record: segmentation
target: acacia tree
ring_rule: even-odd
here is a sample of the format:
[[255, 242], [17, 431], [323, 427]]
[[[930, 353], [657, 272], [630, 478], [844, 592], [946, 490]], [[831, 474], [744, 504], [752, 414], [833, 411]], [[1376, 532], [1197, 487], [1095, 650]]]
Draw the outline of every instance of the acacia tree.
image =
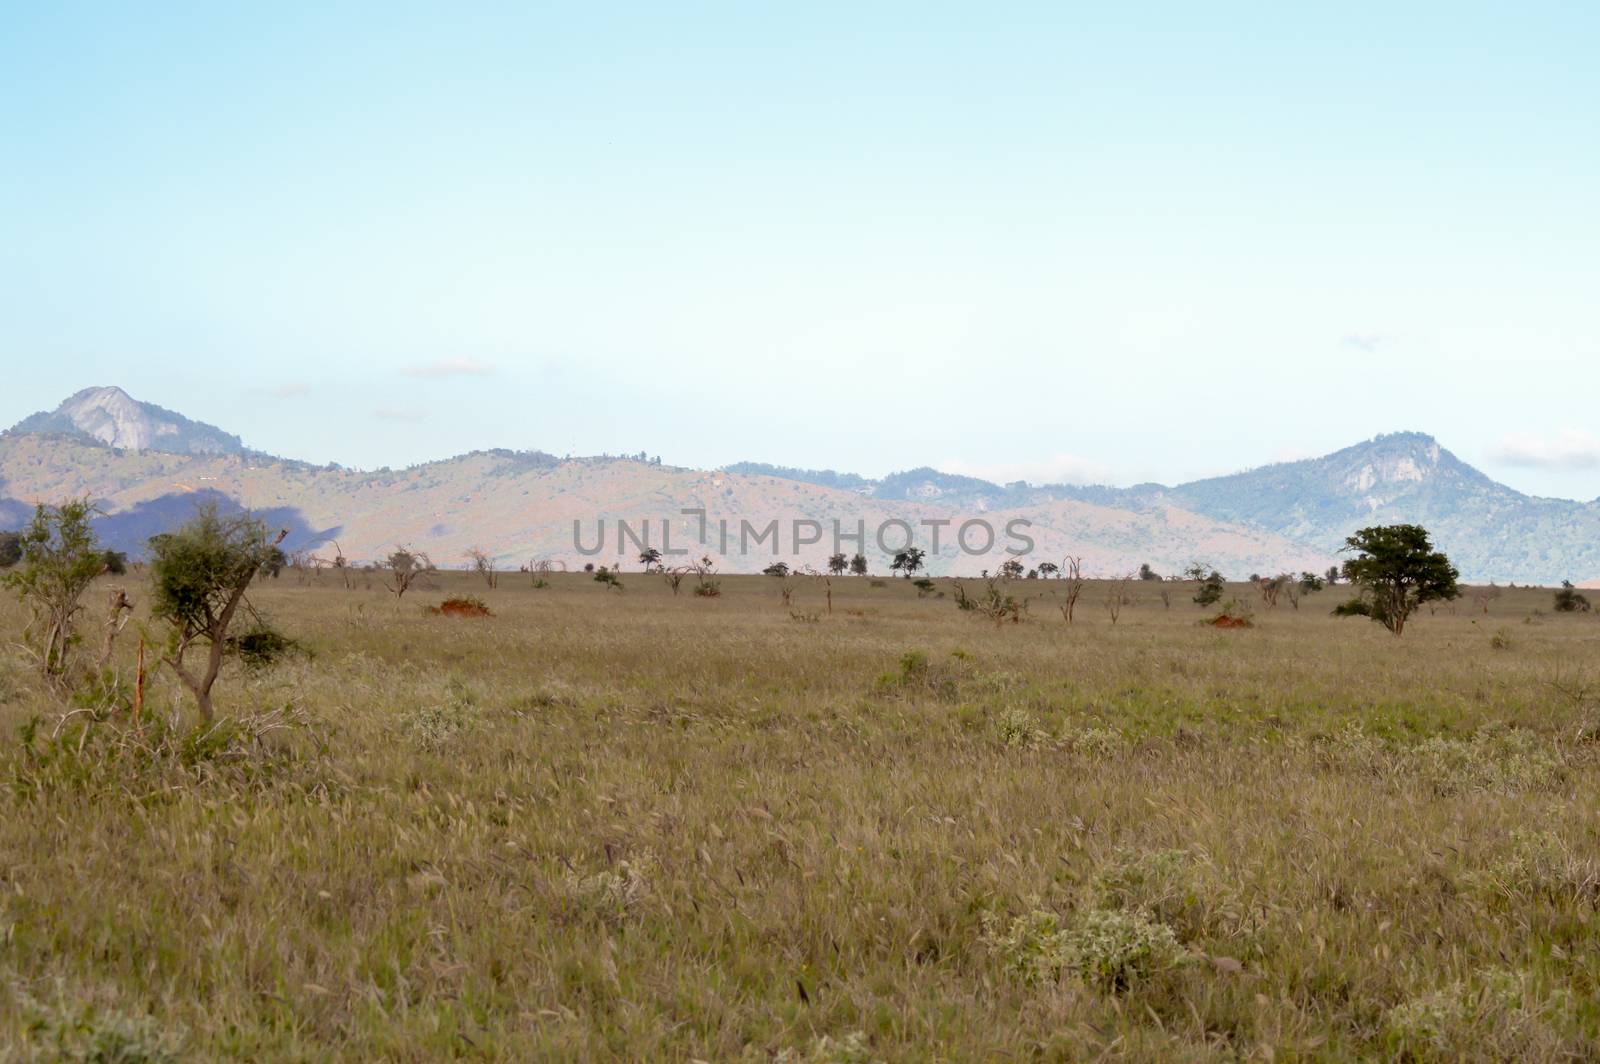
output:
[[849, 566], [849, 561], [843, 552], [837, 552], [830, 555], [828, 562], [828, 572], [832, 575], [836, 576], [843, 575], [847, 570]]
[[386, 574], [384, 584], [396, 598], [397, 605], [411, 585], [431, 568], [431, 563], [427, 555], [402, 546], [397, 548], [385, 561]]
[[900, 573], [904, 578], [909, 578], [917, 571], [923, 568], [925, 553], [923, 549], [909, 545], [907, 548], [895, 554], [891, 562], [891, 571]]
[[[206, 506], [180, 530], [151, 538], [152, 616], [167, 622], [171, 632], [162, 659], [194, 695], [203, 725], [209, 725], [215, 717], [211, 693], [228, 647], [228, 632], [251, 582], [271, 564], [273, 551], [288, 533], [282, 529], [270, 540], [264, 523], [247, 513], [224, 518], [214, 506]], [[206, 644], [206, 655], [198, 670], [185, 661], [187, 653], [197, 644]]]
[[866, 556], [862, 553], [858, 552], [851, 557], [850, 564], [850, 571], [852, 575], [860, 576], [864, 576], [868, 574], [868, 562]]
[[72, 500], [54, 508], [40, 503], [30, 524], [18, 537], [20, 557], [16, 570], [5, 575], [4, 582], [29, 608], [32, 614], [25, 637], [32, 634], [37, 639], [40, 667], [47, 679], [60, 682], [68, 670], [71, 649], [77, 642], [76, 617], [82, 608], [80, 599], [95, 577], [105, 570], [105, 552], [98, 548], [91, 524], [94, 509], [89, 499]]
[[1356, 552], [1356, 556], [1343, 564], [1342, 576], [1360, 588], [1371, 617], [1397, 636], [1402, 635], [1408, 618], [1420, 605], [1432, 601], [1456, 599], [1460, 593], [1457, 581], [1460, 574], [1444, 553], [1435, 551], [1426, 530], [1420, 525], [1401, 524], [1365, 528], [1347, 538], [1345, 550]]

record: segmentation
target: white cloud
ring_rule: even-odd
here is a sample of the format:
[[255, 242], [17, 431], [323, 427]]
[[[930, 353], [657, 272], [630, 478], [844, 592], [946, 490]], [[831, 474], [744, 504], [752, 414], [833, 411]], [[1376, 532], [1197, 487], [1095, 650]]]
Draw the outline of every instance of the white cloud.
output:
[[1058, 454], [1037, 461], [987, 464], [953, 460], [942, 462], [937, 468], [944, 472], [978, 478], [1002, 485], [1022, 480], [1034, 485], [1056, 483], [1079, 484], [1108, 484], [1114, 481], [1114, 472], [1109, 467], [1079, 456], [1068, 454]]
[[421, 365], [408, 367], [401, 371], [408, 376], [422, 378], [436, 378], [454, 376], [490, 376], [496, 371], [493, 365], [475, 359], [464, 357], [455, 357]]
[[426, 411], [415, 408], [380, 408], [373, 411], [373, 416], [379, 420], [405, 422], [419, 422], [427, 416]]
[[1510, 434], [1504, 436], [1489, 454], [1490, 459], [1509, 465], [1560, 470], [1585, 470], [1600, 467], [1600, 440], [1585, 430], [1568, 428], [1552, 435]]
[[1376, 351], [1381, 344], [1385, 343], [1387, 338], [1377, 333], [1350, 333], [1341, 338], [1341, 345], [1370, 353]]

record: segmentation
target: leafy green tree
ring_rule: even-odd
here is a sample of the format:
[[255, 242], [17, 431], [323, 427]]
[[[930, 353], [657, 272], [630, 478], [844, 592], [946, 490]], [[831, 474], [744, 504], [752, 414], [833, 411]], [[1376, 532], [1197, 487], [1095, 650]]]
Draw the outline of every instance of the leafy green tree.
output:
[[1047, 579], [1054, 576], [1059, 573], [1060, 567], [1055, 563], [1046, 561], [1040, 563], [1038, 567], [1038, 571], [1041, 577]]
[[57, 682], [66, 676], [72, 648], [77, 644], [76, 617], [82, 608], [80, 600], [94, 578], [105, 570], [105, 553], [98, 547], [91, 524], [94, 508], [87, 498], [70, 501], [56, 507], [39, 504], [29, 525], [18, 537], [20, 558], [14, 569], [3, 578], [6, 586], [16, 593], [32, 612], [27, 634], [37, 640], [40, 666], [46, 677]]
[[10, 568], [16, 565], [22, 558], [21, 537], [20, 533], [12, 531], [0, 532], [0, 569]]
[[895, 554], [891, 563], [891, 570], [909, 579], [916, 572], [922, 569], [925, 556], [925, 551], [912, 545]]
[[651, 547], [647, 547], [639, 553], [638, 560], [647, 572], [660, 565], [662, 557], [661, 550]]
[[[224, 518], [214, 505], [201, 508], [193, 519], [175, 532], [151, 538], [152, 616], [167, 623], [170, 635], [162, 659], [193, 694], [203, 723], [208, 725], [215, 719], [212, 690], [230, 645], [228, 634], [251, 582], [273, 562], [273, 550], [286, 534], [283, 530], [270, 540], [264, 523], [247, 513]], [[185, 659], [190, 650], [203, 645], [207, 653], [198, 668]]]
[[771, 564], [762, 571], [764, 575], [779, 577], [787, 577], [790, 573], [790, 568], [787, 563], [781, 561]]
[[1215, 569], [1208, 574], [1203, 575], [1200, 579], [1193, 601], [1202, 606], [1213, 605], [1221, 600], [1226, 591], [1225, 581], [1221, 573]]
[[1308, 571], [1302, 573], [1298, 585], [1303, 593], [1314, 593], [1323, 590], [1325, 586], [1324, 578]]
[[1021, 578], [1026, 570], [1023, 563], [1015, 559], [1010, 559], [998, 566], [998, 574], [1003, 579], [1014, 579]]
[[1142, 581], [1154, 581], [1162, 579], [1160, 575], [1154, 571], [1149, 563], [1142, 563], [1139, 568], [1138, 573], [1138, 578]]
[[864, 554], [859, 552], [854, 554], [850, 561], [850, 571], [853, 575], [860, 576], [864, 576], [868, 574], [868, 561]]
[[1338, 566], [1333, 566], [1328, 569], [1324, 575], [1326, 582], [1328, 586], [1333, 586], [1339, 584], [1340, 574], [1340, 570]]
[[1345, 550], [1356, 552], [1356, 556], [1343, 564], [1343, 576], [1359, 587], [1372, 617], [1397, 636], [1402, 635], [1408, 619], [1418, 606], [1430, 601], [1451, 600], [1459, 596], [1458, 571], [1443, 552], [1435, 551], [1425, 528], [1413, 524], [1367, 527], [1347, 538]]
[[837, 576], [842, 575], [848, 570], [850, 563], [845, 554], [841, 552], [837, 552], [829, 556], [827, 568], [830, 574]]

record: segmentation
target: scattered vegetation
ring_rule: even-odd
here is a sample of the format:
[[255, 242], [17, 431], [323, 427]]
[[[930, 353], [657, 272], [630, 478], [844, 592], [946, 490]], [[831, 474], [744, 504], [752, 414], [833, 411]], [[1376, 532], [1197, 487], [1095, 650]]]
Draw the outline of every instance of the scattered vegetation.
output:
[[[488, 594], [495, 619], [450, 624], [419, 609], [390, 610], [380, 584], [254, 579], [230, 629], [213, 722], [195, 726], [189, 689], [166, 667], [147, 672], [143, 716], [133, 717], [138, 645], [125, 635], [65, 698], [34, 668], [0, 669], [0, 1056], [21, 1059], [654, 1059], [757, 1060], [1276, 1059], [1587, 1059], [1600, 1036], [1591, 959], [1600, 945], [1600, 877], [1591, 812], [1600, 798], [1600, 691], [1589, 623], [1555, 623], [1548, 589], [1507, 589], [1487, 607], [1439, 614], [1395, 641], [1382, 629], [1281, 608], [1241, 638], [1222, 638], [1193, 622], [1214, 612], [1127, 608], [1116, 625], [1097, 607], [1064, 624], [982, 624], [901, 582], [836, 581], [837, 612], [823, 613], [822, 576], [789, 574], [803, 608], [779, 609], [773, 579], [687, 571], [720, 586], [714, 609], [652, 578], [600, 595], [590, 574], [542, 571], [543, 591], [510, 579], [489, 595], [476, 572], [437, 573], [438, 600]], [[110, 617], [156, 632], [154, 567], [91, 580], [77, 617], [90, 666]], [[265, 613], [313, 654], [276, 646], [252, 669], [246, 647]], [[1060, 602], [1069, 581], [1003, 581], [996, 591]], [[1217, 604], [1267, 618], [1256, 589], [1236, 582]], [[6, 642], [30, 623], [26, 602], [0, 599]], [[1096, 607], [1116, 585], [1090, 581], [1081, 590]], [[1510, 630], [1516, 646], [1489, 654], [1493, 634]], [[961, 596], [983, 598], [992, 582], [964, 581]]]

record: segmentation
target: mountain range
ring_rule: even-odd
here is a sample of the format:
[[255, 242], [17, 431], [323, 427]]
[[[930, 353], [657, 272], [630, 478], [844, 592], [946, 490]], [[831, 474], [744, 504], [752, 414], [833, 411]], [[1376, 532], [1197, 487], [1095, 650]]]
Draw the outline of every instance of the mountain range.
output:
[[[784, 560], [819, 565], [833, 549], [830, 529], [867, 527], [866, 554], [881, 568], [885, 554], [872, 543], [872, 531], [886, 521], [917, 526], [924, 547], [935, 524], [945, 537], [928, 561], [931, 573], [973, 574], [1003, 562], [1007, 523], [1026, 522], [1030, 564], [1080, 555], [1087, 573], [1112, 576], [1148, 563], [1162, 573], [1202, 560], [1237, 578], [1253, 572], [1320, 570], [1336, 563], [1346, 535], [1365, 525], [1406, 522], [1424, 524], [1469, 579], [1548, 584], [1600, 577], [1600, 504], [1527, 496], [1488, 478], [1423, 433], [1398, 431], [1325, 455], [1177, 485], [1104, 486], [999, 484], [922, 467], [875, 480], [852, 473], [741, 463], [716, 470], [686, 469], [628, 457], [557, 458], [539, 451], [482, 451], [398, 470], [358, 471], [282, 459], [247, 449], [237, 436], [106, 387], [88, 389], [0, 434], [0, 528], [22, 524], [35, 502], [89, 495], [103, 512], [98, 530], [111, 546], [138, 555], [148, 537], [189, 517], [198, 501], [252, 510], [290, 530], [288, 549], [355, 560], [377, 560], [400, 543], [428, 552], [438, 565], [460, 565], [468, 548], [482, 548], [506, 568], [542, 561], [568, 565], [615, 560], [619, 518], [636, 536], [648, 526], [659, 544], [665, 522], [673, 546], [711, 553], [726, 571], [758, 571], [774, 559], [767, 539], [747, 553], [720, 550], [719, 523], [761, 530], [778, 521]], [[999, 532], [992, 550], [963, 554], [952, 543], [957, 526], [978, 518]], [[789, 531], [796, 519], [820, 522], [823, 540], [789, 555]], [[605, 521], [606, 551], [590, 556], [574, 543], [591, 549]], [[705, 510], [711, 533], [703, 546], [698, 517], [680, 511]], [[890, 532], [891, 549], [905, 533]]]

